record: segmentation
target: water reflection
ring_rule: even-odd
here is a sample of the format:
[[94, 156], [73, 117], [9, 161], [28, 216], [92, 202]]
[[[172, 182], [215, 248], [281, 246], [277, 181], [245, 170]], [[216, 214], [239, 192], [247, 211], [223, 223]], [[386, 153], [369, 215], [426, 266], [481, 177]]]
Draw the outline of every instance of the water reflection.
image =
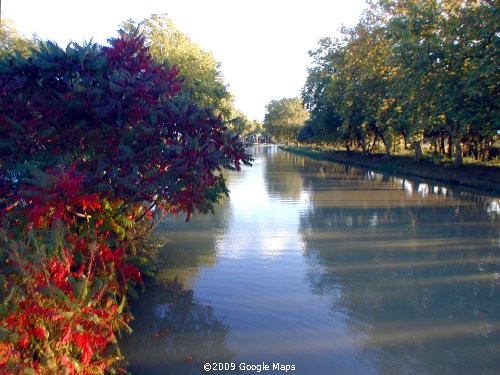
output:
[[[332, 314], [346, 316], [347, 329], [356, 340], [362, 358], [371, 362], [381, 374], [415, 373], [420, 374], [492, 374], [500, 369], [499, 357], [500, 331], [498, 287], [500, 279], [499, 229], [497, 212], [488, 209], [495, 200], [452, 191], [390, 177], [386, 178], [349, 167], [349, 178], [345, 178], [345, 168], [337, 165], [322, 165], [312, 162], [305, 183], [311, 187], [310, 195], [314, 209], [304, 213], [301, 218], [301, 232], [307, 249], [306, 256], [310, 265], [307, 278], [314, 293], [330, 299]], [[333, 180], [337, 181], [334, 189], [328, 189], [326, 185]]]
[[231, 191], [226, 214], [226, 223], [225, 230], [216, 233], [216, 247], [219, 258], [234, 259], [259, 259], [276, 260], [291, 249], [294, 249], [302, 243], [297, 230], [289, 230], [299, 226], [299, 218], [297, 212], [306, 209], [308, 199], [302, 188], [303, 180], [299, 173], [289, 168], [294, 163], [280, 163], [279, 156], [288, 155], [281, 152], [274, 147], [253, 148], [254, 166], [246, 170], [240, 175], [231, 174], [228, 179]]
[[[231, 198], [221, 203], [214, 215], [194, 217], [189, 224], [173, 219], [167, 220], [157, 233], [167, 242], [161, 253], [157, 288], [149, 288], [135, 309], [137, 331], [128, 344], [133, 373], [197, 373], [200, 363], [208, 358], [229, 358], [236, 363], [294, 363], [297, 375], [389, 374], [491, 374], [499, 371], [500, 320], [499, 313], [500, 251], [499, 200], [411, 180], [393, 177], [363, 169], [312, 160], [280, 151], [272, 146], [252, 149], [255, 165], [239, 174], [228, 174]], [[197, 295], [187, 294], [188, 313], [174, 306], [164, 287], [175, 277], [180, 278]]]
[[[193, 374], [206, 374], [202, 366], [207, 362], [231, 362], [233, 354], [226, 346], [225, 339], [229, 329], [215, 313], [211, 306], [202, 303], [194, 297], [193, 291], [185, 289], [179, 281], [175, 280], [154, 286], [150, 285], [144, 297], [147, 303], [136, 301], [132, 306], [136, 319], [132, 325], [134, 334], [121, 342], [122, 352], [131, 364], [127, 370], [136, 375]], [[226, 374], [230, 372], [218, 371], [218, 373]], [[238, 374], [234, 370], [231, 374]]]
[[187, 224], [184, 217], [167, 217], [156, 229], [156, 236], [163, 245], [158, 254], [157, 265], [158, 272], [156, 279], [159, 283], [177, 279], [188, 288], [192, 288], [192, 283], [198, 276], [201, 268], [213, 268], [217, 262], [217, 248], [216, 244], [218, 235], [227, 231], [227, 225], [230, 220], [227, 208], [228, 201], [221, 201], [214, 214], [204, 215], [194, 215]]

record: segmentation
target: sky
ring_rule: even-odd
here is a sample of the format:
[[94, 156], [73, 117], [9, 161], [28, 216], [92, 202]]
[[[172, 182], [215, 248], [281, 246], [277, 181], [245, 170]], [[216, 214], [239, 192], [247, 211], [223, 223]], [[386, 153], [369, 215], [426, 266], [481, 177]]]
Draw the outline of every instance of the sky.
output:
[[160, 14], [167, 13], [179, 29], [185, 33], [204, 50], [211, 52], [220, 64], [224, 80], [235, 99], [235, 106], [251, 120], [263, 120], [267, 104], [272, 100], [299, 96], [307, 76], [307, 69], [312, 63], [307, 51], [317, 49], [319, 38], [338, 35], [341, 26], [355, 26], [362, 12], [366, 7], [365, 0], [151, 0], [134, 1], [130, 0], [1, 0], [2, 19], [11, 19], [18, 32], [27, 36], [37, 33], [40, 38], [56, 41], [60, 46], [65, 46], [71, 41], [82, 43], [91, 39], [95, 42], [104, 44], [108, 38], [117, 36], [117, 31], [121, 22], [130, 18], [140, 21], [155, 13]]

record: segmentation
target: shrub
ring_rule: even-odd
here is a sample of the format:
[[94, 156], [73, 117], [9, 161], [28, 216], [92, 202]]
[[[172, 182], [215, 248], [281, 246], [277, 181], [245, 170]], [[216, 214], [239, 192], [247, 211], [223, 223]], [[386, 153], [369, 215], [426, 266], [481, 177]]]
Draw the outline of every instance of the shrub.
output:
[[141, 36], [121, 33], [120, 38], [110, 40], [110, 47], [69, 45], [65, 52], [53, 43], [45, 43], [27, 59], [19, 56], [0, 62], [0, 221], [2, 228], [0, 239], [0, 369], [2, 373], [89, 374], [120, 371], [117, 362], [121, 357], [114, 336], [120, 331], [129, 329], [127, 323], [131, 318], [126, 298], [142, 280], [136, 248], [137, 241], [166, 213], [187, 213], [187, 220], [194, 210], [205, 212], [212, 209], [215, 202], [227, 192], [222, 172], [224, 168], [236, 169], [250, 160], [240, 143], [227, 135], [225, 125], [207, 110], [198, 107], [182, 96], [181, 85], [176, 68], [154, 64]]

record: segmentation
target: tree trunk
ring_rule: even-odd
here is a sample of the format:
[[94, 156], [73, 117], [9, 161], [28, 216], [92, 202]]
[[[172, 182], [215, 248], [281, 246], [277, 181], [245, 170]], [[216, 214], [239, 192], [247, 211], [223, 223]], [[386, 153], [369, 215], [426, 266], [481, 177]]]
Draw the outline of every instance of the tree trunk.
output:
[[403, 134], [404, 146], [405, 151], [408, 150], [408, 144], [407, 137], [404, 135]]
[[453, 155], [452, 146], [454, 142], [454, 164], [456, 167], [462, 164], [463, 160], [463, 151], [462, 146], [460, 141], [458, 125], [455, 121], [455, 125], [451, 128], [450, 133], [449, 155], [450, 157]]
[[440, 137], [440, 149], [439, 151], [440, 155], [444, 155], [445, 153], [445, 138], [444, 134], [441, 134]]
[[383, 135], [385, 134], [381, 134], [381, 138], [384, 145], [386, 151], [386, 155], [389, 157], [390, 157], [392, 144], [391, 139], [391, 137], [389, 136], [387, 137]]
[[482, 162], [486, 162], [488, 160], [488, 156], [490, 147], [489, 141], [488, 143], [487, 139], [483, 139], [485, 140], [481, 143], [481, 146], [479, 156]]
[[[453, 146], [456, 146], [460, 144], [458, 129], [459, 131], [458, 123], [456, 122], [450, 122], [450, 129], [448, 141], [448, 157], [452, 158], [453, 154]], [[460, 147], [460, 155], [462, 155], [462, 151], [461, 144]]]
[[368, 152], [366, 143], [366, 139], [363, 137], [359, 137], [358, 140], [361, 145], [363, 155], [368, 155]]
[[369, 154], [372, 154], [374, 150], [378, 136], [377, 137], [377, 133], [375, 133], [375, 134], [372, 145], [370, 149]]
[[417, 162], [419, 161], [422, 155], [422, 150], [421, 145], [422, 147], [422, 141], [420, 140], [414, 142], [414, 147], [415, 151], [414, 156], [414, 161]]
[[431, 142], [431, 146], [433, 150], [433, 155], [437, 155], [438, 153], [438, 141], [436, 137], [433, 137]]
[[448, 137], [448, 147], [447, 156], [451, 158], [452, 156], [452, 147], [453, 149], [452, 145], [453, 139], [451, 132]]
[[455, 144], [455, 149], [454, 166], [457, 167], [461, 166], [463, 162], [462, 147], [461, 143], [458, 140]]

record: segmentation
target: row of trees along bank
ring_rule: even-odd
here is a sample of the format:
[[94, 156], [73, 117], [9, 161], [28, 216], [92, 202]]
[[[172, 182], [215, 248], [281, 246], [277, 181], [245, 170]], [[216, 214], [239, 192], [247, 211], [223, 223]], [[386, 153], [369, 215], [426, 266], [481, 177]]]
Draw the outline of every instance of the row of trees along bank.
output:
[[454, 157], [456, 165], [462, 163], [462, 154], [485, 160], [500, 131], [498, 83], [500, 62], [499, 47], [499, 6], [494, 0], [373, 0], [357, 25], [351, 29], [343, 28], [341, 37], [321, 39], [317, 50], [309, 52], [314, 61], [302, 93], [303, 104], [311, 113], [311, 117], [299, 134], [299, 141], [314, 143], [329, 143], [349, 149], [360, 149], [366, 154], [371, 153], [378, 142], [382, 144], [388, 156], [402, 144], [406, 148], [413, 148], [416, 161], [421, 157], [423, 142], [429, 142], [433, 152]]
[[[174, 214], [210, 211], [216, 201], [228, 194], [223, 175], [223, 169], [238, 169], [250, 160], [243, 147], [228, 131], [222, 116], [227, 107], [223, 85], [213, 75], [205, 80], [213, 85], [196, 90], [202, 83], [195, 77], [190, 81], [189, 71], [180, 72], [165, 55], [162, 59], [149, 53], [153, 42], [148, 34], [141, 35], [132, 28], [109, 41], [110, 46], [70, 44], [65, 50], [50, 42], [35, 42], [34, 48], [11, 54], [17, 42], [24, 46], [32, 42], [20, 40], [8, 45], [0, 60], [0, 374], [98, 374], [122, 372], [116, 334], [127, 330], [131, 318], [126, 295], [133, 295], [147, 269], [147, 234], [166, 213]], [[221, 97], [211, 97], [212, 87]]]

